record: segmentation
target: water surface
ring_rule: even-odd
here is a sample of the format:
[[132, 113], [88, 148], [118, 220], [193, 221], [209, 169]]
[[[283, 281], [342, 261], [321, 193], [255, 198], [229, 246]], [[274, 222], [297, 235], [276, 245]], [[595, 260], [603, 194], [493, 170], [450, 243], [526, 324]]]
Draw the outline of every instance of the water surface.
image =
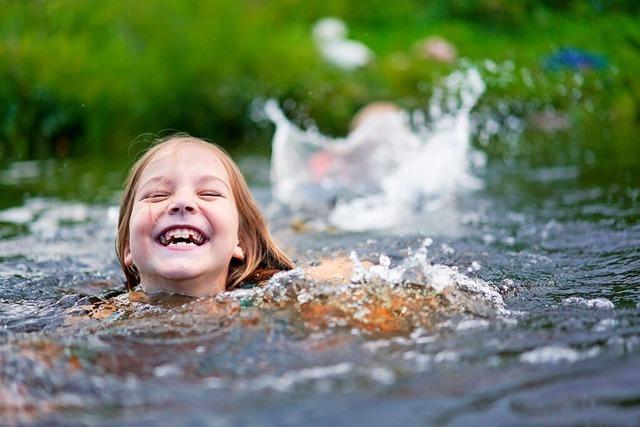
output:
[[[3, 173], [3, 195], [26, 195], [21, 198], [4, 197], [0, 220], [0, 323], [0, 398], [4, 425], [137, 425], [143, 421], [166, 425], [288, 425], [432, 423], [445, 425], [484, 424], [635, 424], [640, 418], [640, 290], [640, 232], [636, 170], [620, 168], [615, 161], [602, 161], [595, 167], [505, 168], [484, 174], [485, 189], [470, 191], [445, 208], [430, 212], [409, 228], [353, 233], [310, 229], [298, 234], [289, 226], [292, 218], [272, 218], [278, 235], [303, 269], [323, 258], [355, 252], [359, 258], [379, 264], [381, 254], [388, 256], [391, 270], [425, 249], [429, 265], [452, 268], [473, 283], [488, 285], [501, 294], [502, 302], [488, 301], [486, 292], [459, 290], [448, 310], [409, 308], [414, 312], [388, 315], [386, 323], [366, 314], [356, 315], [365, 300], [345, 301], [350, 292], [369, 292], [367, 301], [385, 308], [383, 299], [396, 292], [408, 307], [417, 291], [425, 305], [431, 294], [426, 279], [414, 276], [412, 289], [382, 276], [335, 292], [336, 285], [309, 282], [289, 274], [264, 289], [242, 289], [215, 300], [193, 300], [177, 297], [143, 300], [118, 308], [114, 290], [122, 289], [122, 277], [113, 252], [117, 194], [116, 171], [96, 172], [87, 188], [50, 181], [62, 171], [75, 170], [73, 182], [83, 181], [82, 167], [70, 162], [12, 163]], [[102, 318], [89, 317], [79, 308], [102, 299], [117, 306]], [[330, 307], [352, 304], [353, 311], [327, 312], [314, 300]], [[269, 205], [268, 190], [255, 187], [265, 207]]]

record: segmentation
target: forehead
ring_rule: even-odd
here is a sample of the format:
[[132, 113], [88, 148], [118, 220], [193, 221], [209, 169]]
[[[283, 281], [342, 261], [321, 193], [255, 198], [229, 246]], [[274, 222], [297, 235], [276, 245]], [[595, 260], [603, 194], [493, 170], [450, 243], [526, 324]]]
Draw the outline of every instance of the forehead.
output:
[[167, 144], [153, 154], [140, 174], [138, 185], [142, 184], [152, 178], [166, 178], [170, 179], [195, 178], [205, 175], [211, 175], [229, 184], [229, 175], [220, 154], [210, 145], [204, 142], [192, 141], [175, 141]]

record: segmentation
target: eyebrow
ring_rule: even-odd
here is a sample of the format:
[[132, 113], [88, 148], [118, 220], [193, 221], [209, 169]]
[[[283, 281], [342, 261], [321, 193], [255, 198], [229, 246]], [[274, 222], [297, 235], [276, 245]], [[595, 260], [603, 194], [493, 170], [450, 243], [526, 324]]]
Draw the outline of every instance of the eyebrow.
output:
[[159, 176], [157, 176], [149, 179], [143, 183], [138, 186], [138, 190], [150, 184], [161, 183], [171, 184], [173, 182], [171, 179]]
[[196, 182], [200, 184], [211, 181], [218, 181], [220, 182], [228, 188], [228, 184], [221, 178], [217, 176], [213, 175], [202, 175]]

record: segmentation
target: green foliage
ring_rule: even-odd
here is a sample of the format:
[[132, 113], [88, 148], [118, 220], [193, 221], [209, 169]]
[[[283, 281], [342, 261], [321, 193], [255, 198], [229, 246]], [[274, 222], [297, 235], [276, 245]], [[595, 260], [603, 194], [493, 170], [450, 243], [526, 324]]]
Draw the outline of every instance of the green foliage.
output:
[[449, 15], [485, 22], [491, 25], [503, 25], [514, 26], [523, 24], [530, 15], [536, 2], [532, 0], [513, 1], [507, 0], [452, 0], [448, 2], [449, 6]]
[[[413, 43], [436, 33], [455, 43], [461, 56], [476, 59], [510, 60], [531, 72], [533, 80], [556, 79], [541, 67], [541, 60], [559, 46], [576, 46], [605, 54], [618, 72], [596, 77], [599, 82], [609, 80], [606, 97], [601, 87], [586, 88], [596, 105], [609, 108], [613, 118], [632, 122], [638, 120], [640, 89], [635, 76], [639, 68], [640, 36], [637, 18], [622, 13], [637, 11], [636, 2], [621, 0], [570, 1], [532, 0], [517, 2], [502, 0], [412, 0], [356, 2], [333, 0], [322, 2], [243, 0], [139, 0], [135, 4], [114, 0], [96, 2], [64, 0], [0, 0], [0, 131], [0, 157], [26, 158], [90, 154], [126, 154], [130, 142], [143, 133], [174, 129], [217, 140], [234, 150], [229, 141], [255, 148], [266, 141], [269, 131], [251, 121], [249, 111], [254, 99], [291, 99], [297, 104], [292, 116], [302, 124], [311, 116], [324, 131], [337, 134], [345, 131], [350, 117], [359, 107], [373, 100], [392, 99], [408, 107], [423, 106], [434, 83], [457, 66], [420, 58]], [[376, 62], [361, 70], [346, 73], [322, 62], [309, 32], [314, 22], [324, 16], [341, 16], [350, 26], [350, 36], [366, 43], [376, 52]], [[506, 87], [492, 89], [494, 95], [514, 99], [540, 98], [539, 90], [517, 82]], [[571, 99], [549, 90], [545, 98], [559, 108], [572, 109]], [[558, 79], [573, 79], [572, 74]]]

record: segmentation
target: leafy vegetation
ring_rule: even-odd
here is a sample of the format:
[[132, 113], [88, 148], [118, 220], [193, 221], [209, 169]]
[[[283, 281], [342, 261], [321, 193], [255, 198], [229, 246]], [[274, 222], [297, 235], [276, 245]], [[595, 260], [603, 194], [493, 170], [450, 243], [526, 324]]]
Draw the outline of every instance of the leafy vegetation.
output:
[[[496, 80], [484, 101], [489, 104], [508, 99], [517, 111], [521, 103], [544, 104], [566, 113], [577, 123], [590, 121], [595, 113], [604, 120], [626, 128], [637, 125], [640, 113], [640, 84], [636, 77], [640, 64], [639, 2], [631, 0], [601, 0], [579, 1], [529, 0], [518, 2], [503, 0], [398, 0], [392, 4], [379, 0], [364, 3], [333, 0], [322, 2], [243, 0], [140, 0], [134, 5], [122, 1], [81, 2], [68, 0], [30, 1], [0, 0], [0, 155], [4, 158], [33, 158], [95, 154], [124, 155], [138, 135], [174, 129], [213, 139], [233, 150], [268, 151], [269, 126], [251, 120], [251, 107], [255, 101], [272, 97], [286, 101], [293, 118], [304, 124], [311, 116], [323, 130], [333, 133], [345, 132], [350, 115], [371, 100], [392, 99], [407, 107], [423, 107], [438, 80], [458, 66], [422, 58], [415, 49], [416, 41], [437, 34], [454, 43], [460, 56], [479, 64], [486, 60], [513, 63], [513, 79], [507, 83]], [[314, 21], [325, 16], [337, 16], [348, 22], [351, 37], [372, 47], [377, 60], [361, 70], [346, 73], [323, 62], [310, 35]], [[548, 70], [543, 61], [560, 48], [569, 46], [600, 54], [607, 64], [603, 69]], [[560, 87], [574, 89], [579, 74], [579, 101]]]

